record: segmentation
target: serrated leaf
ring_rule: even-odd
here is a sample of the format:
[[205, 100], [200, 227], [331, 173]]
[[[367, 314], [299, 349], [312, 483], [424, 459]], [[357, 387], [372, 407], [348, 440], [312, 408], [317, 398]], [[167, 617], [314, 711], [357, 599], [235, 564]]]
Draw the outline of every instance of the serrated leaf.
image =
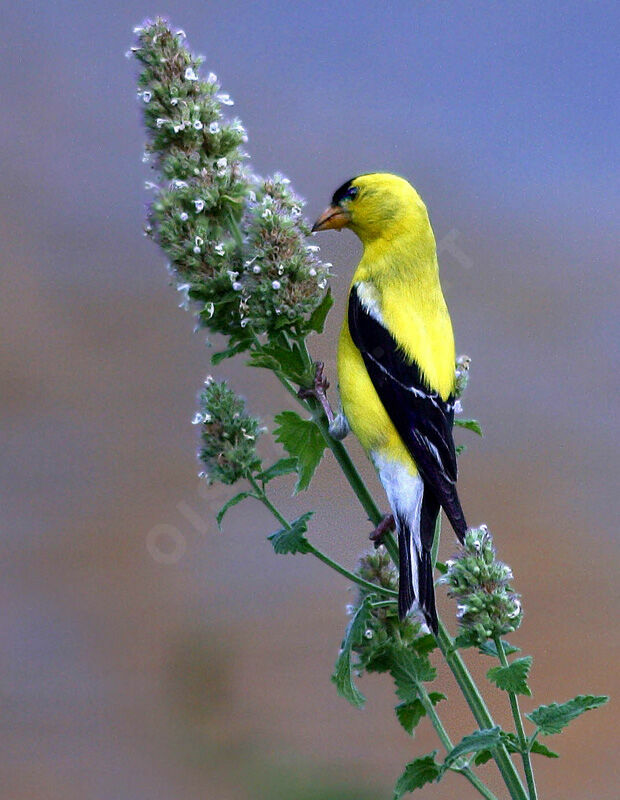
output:
[[392, 665], [393, 649], [393, 645], [385, 643], [377, 646], [372, 652], [369, 658], [365, 659], [365, 668], [366, 672], [371, 672], [384, 673], [389, 671]]
[[328, 290], [321, 302], [313, 312], [310, 317], [307, 324], [308, 330], [313, 330], [320, 334], [323, 332], [326, 317], [334, 302], [333, 298], [331, 294], [331, 289]]
[[399, 704], [395, 709], [398, 720], [407, 733], [411, 735], [421, 719], [426, 715], [426, 711], [422, 703], [419, 699]]
[[515, 660], [506, 667], [502, 666], [496, 666], [489, 669], [487, 673], [487, 678], [500, 689], [504, 691], [531, 696], [531, 691], [527, 684], [527, 679], [533, 660], [531, 656], [527, 656]]
[[493, 756], [490, 750], [481, 750], [475, 755], [474, 760], [474, 765], [482, 765], [486, 763], [493, 758]]
[[243, 491], [234, 496], [225, 503], [217, 513], [216, 518], [218, 526], [221, 530], [221, 524], [224, 517], [228, 510], [239, 503], [247, 497], [254, 496], [251, 492]]
[[340, 652], [331, 679], [336, 686], [338, 693], [354, 706], [361, 708], [365, 701], [364, 695], [358, 690], [353, 681], [351, 669], [351, 654], [352, 648], [361, 642], [366, 630], [371, 611], [370, 606], [371, 599], [375, 595], [367, 595], [348, 624]]
[[436, 750], [431, 753], [423, 757], [418, 758], [406, 765], [405, 769], [403, 773], [396, 783], [393, 796], [394, 800], [399, 800], [403, 795], [434, 781], [441, 776], [441, 767], [435, 760]]
[[493, 728], [478, 730], [462, 739], [447, 755], [444, 763], [444, 767], [448, 767], [461, 756], [466, 754], [479, 752], [495, 748], [501, 741], [501, 729], [498, 725]]
[[543, 744], [535, 739], [530, 749], [531, 752], [544, 756], [548, 758], [559, 758], [559, 754], [553, 751], [548, 748]]
[[445, 575], [447, 573], [448, 569], [448, 568], [445, 563], [438, 561], [435, 563], [435, 567], [437, 570], [441, 575]]
[[257, 477], [261, 482], [266, 483], [277, 477], [295, 472], [297, 468], [297, 460], [294, 458], [281, 458], [276, 462], [257, 476]]
[[292, 523], [290, 529], [281, 529], [268, 537], [272, 544], [275, 552], [278, 554], [294, 554], [298, 553], [305, 554], [311, 550], [310, 545], [304, 534], [307, 529], [307, 524], [314, 512], [310, 511], [303, 514]]
[[480, 436], [483, 436], [483, 432], [479, 421], [472, 419], [461, 419], [457, 417], [454, 420], [454, 426], [464, 428], [469, 430], [475, 433]]
[[442, 700], [448, 699], [446, 695], [440, 692], [429, 692], [429, 698], [434, 706], [436, 705]]
[[559, 733], [571, 721], [585, 712], [596, 708], [608, 702], [608, 696], [579, 695], [562, 704], [553, 703], [541, 706], [526, 715], [540, 730], [543, 735], [550, 735]]
[[433, 651], [437, 646], [437, 642], [434, 636], [430, 633], [417, 637], [411, 644], [418, 655], [425, 655]]
[[432, 681], [436, 676], [436, 670], [425, 655], [417, 655], [413, 652], [402, 647], [392, 649], [392, 662], [390, 668], [390, 672], [396, 684], [396, 692], [399, 697], [406, 702], [413, 702], [418, 697], [418, 685], [422, 682]]
[[456, 637], [454, 640], [454, 649], [465, 649], [478, 645], [477, 636], [474, 631], [467, 629], [463, 629]]
[[274, 436], [284, 447], [291, 457], [296, 458], [297, 462], [298, 479], [294, 490], [295, 494], [308, 488], [311, 479], [321, 459], [326, 445], [324, 440], [316, 424], [311, 420], [304, 420], [294, 411], [285, 411], [278, 414], [274, 419], [278, 426], [274, 431]]
[[[488, 640], [479, 647], [479, 653], [499, 658], [499, 656], [495, 642], [492, 640]], [[521, 651], [520, 648], [512, 645], [506, 641], [502, 640], [503, 649], [505, 654], [508, 655]]]
[[222, 351], [214, 353], [211, 357], [211, 363], [216, 366], [224, 360], [232, 357], [248, 349], [249, 341], [244, 339], [244, 340], [239, 341]]

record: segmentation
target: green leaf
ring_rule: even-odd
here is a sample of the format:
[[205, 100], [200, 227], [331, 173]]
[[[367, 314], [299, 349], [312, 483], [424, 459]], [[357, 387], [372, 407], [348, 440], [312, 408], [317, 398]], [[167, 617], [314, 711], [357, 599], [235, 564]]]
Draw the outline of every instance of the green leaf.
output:
[[487, 678], [500, 689], [509, 692], [531, 696], [531, 691], [527, 684], [527, 679], [533, 660], [531, 656], [527, 656], [514, 660], [508, 667], [498, 666], [490, 668], [487, 673]]
[[434, 636], [430, 633], [417, 637], [411, 644], [418, 655], [425, 655], [433, 651], [437, 646], [437, 642]]
[[308, 541], [304, 535], [307, 529], [307, 524], [314, 512], [310, 511], [303, 514], [292, 523], [290, 530], [284, 528], [272, 534], [268, 538], [272, 544], [275, 552], [278, 554], [294, 554], [298, 553], [305, 554], [310, 552], [311, 547]]
[[447, 573], [448, 569], [448, 568], [445, 563], [438, 561], [435, 563], [435, 567], [437, 570], [441, 575], [445, 575]]
[[390, 667], [390, 672], [396, 684], [397, 695], [406, 702], [413, 702], [418, 696], [418, 685], [422, 682], [432, 681], [436, 676], [436, 671], [426, 656], [420, 656], [403, 647], [394, 647], [392, 653], [392, 663]]
[[267, 469], [260, 473], [257, 477], [261, 482], [266, 483], [277, 477], [295, 472], [297, 468], [297, 460], [294, 458], [281, 458]]
[[309, 330], [313, 330], [320, 334], [323, 332], [324, 324], [328, 313], [334, 302], [333, 298], [331, 294], [331, 289], [328, 290], [321, 302], [313, 312], [308, 321], [307, 326]]
[[478, 645], [478, 638], [475, 632], [469, 629], [463, 629], [456, 637], [454, 640], [454, 649], [465, 649]]
[[211, 363], [216, 366], [224, 360], [232, 357], [243, 351], [248, 349], [249, 343], [248, 339], [244, 339], [239, 341], [222, 351], [214, 353], [211, 357]]
[[421, 719], [426, 715], [426, 711], [422, 703], [419, 699], [399, 704], [395, 709], [398, 720], [407, 733], [411, 735]]
[[[499, 654], [495, 642], [491, 639], [479, 646], [479, 653], [499, 658]], [[508, 655], [518, 652], [520, 652], [520, 648], [512, 645], [506, 641], [502, 640], [503, 649], [505, 654]]]
[[261, 367], [280, 372], [295, 382], [302, 383], [312, 378], [307, 375], [307, 367], [300, 349], [297, 343], [291, 343], [283, 333], [279, 333], [276, 341], [272, 340], [260, 346], [260, 350], [252, 352], [248, 361], [248, 366]]
[[361, 708], [365, 701], [365, 697], [357, 688], [353, 682], [351, 668], [351, 654], [352, 648], [361, 642], [366, 630], [371, 611], [370, 606], [371, 599], [375, 595], [367, 595], [348, 624], [342, 645], [331, 680], [336, 686], [338, 693], [354, 706]]
[[316, 424], [311, 420], [304, 420], [294, 411], [285, 411], [278, 414], [274, 419], [278, 426], [274, 431], [274, 436], [284, 447], [289, 454], [297, 460], [298, 479], [294, 490], [295, 494], [308, 488], [311, 479], [322, 457], [325, 446], [325, 442]]
[[537, 740], [534, 741], [530, 749], [531, 752], [539, 754], [548, 758], [559, 758], [559, 754], [551, 750]]
[[609, 698], [605, 696], [579, 695], [562, 704], [553, 703], [547, 706], [543, 705], [526, 715], [540, 730], [543, 735], [550, 735], [559, 733], [571, 721], [586, 711], [596, 708], [608, 702]]
[[493, 758], [493, 756], [490, 750], [481, 750], [475, 755], [474, 760], [474, 765], [482, 765], [486, 763]]
[[483, 432], [480, 424], [477, 420], [471, 419], [461, 419], [457, 417], [454, 420], [454, 426], [464, 428], [474, 432], [480, 436], [483, 436]]
[[399, 800], [405, 794], [421, 787], [438, 779], [441, 775], [441, 767], [435, 760], [436, 750], [424, 757], [418, 758], [406, 765], [405, 770], [396, 783], [393, 796], [394, 800]]
[[460, 756], [471, 753], [476, 753], [495, 748], [501, 741], [501, 729], [498, 725], [493, 728], [478, 730], [462, 739], [447, 755], [443, 766], [447, 768], [457, 760]]
[[221, 525], [223, 518], [229, 509], [239, 503], [247, 497], [254, 496], [251, 492], [244, 491], [237, 494], [227, 501], [217, 513], [216, 518], [218, 526], [221, 530]]

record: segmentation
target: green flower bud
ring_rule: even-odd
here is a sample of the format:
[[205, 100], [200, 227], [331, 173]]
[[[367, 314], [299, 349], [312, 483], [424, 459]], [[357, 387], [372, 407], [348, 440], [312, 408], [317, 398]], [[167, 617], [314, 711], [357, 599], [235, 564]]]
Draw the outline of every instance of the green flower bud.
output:
[[448, 594], [457, 600], [457, 618], [462, 629], [467, 632], [467, 637], [473, 644], [482, 645], [487, 639], [513, 632], [520, 626], [522, 618], [520, 596], [513, 591], [509, 583], [513, 577], [512, 572], [507, 565], [497, 560], [492, 537], [485, 525], [467, 531], [461, 551], [455, 558], [447, 562], [448, 571], [439, 581], [450, 586]]
[[195, 416], [193, 422], [200, 425], [202, 445], [198, 455], [206, 470], [205, 476], [209, 483], [218, 482], [231, 485], [241, 478], [247, 477], [261, 468], [261, 461], [256, 450], [257, 440], [262, 432], [259, 420], [246, 414], [244, 401], [230, 389], [224, 381], [217, 382], [208, 377], [199, 399], [199, 410]]

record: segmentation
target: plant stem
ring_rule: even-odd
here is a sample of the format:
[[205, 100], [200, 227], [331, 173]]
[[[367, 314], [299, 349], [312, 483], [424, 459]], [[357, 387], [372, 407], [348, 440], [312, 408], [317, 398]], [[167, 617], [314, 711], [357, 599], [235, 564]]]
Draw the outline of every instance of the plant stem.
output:
[[[393, 590], [365, 580], [347, 569], [310, 543], [307, 544], [309, 548], [308, 552], [314, 556], [332, 569], [345, 577], [350, 581], [374, 593], [396, 598], [398, 593]], [[269, 499], [266, 494], [257, 483], [252, 476], [248, 476], [248, 480], [256, 492], [255, 496], [272, 514], [283, 527], [287, 530], [291, 530], [292, 526], [282, 515]]]
[[[480, 729], [488, 729], [494, 727], [493, 719], [471, 675], [459, 653], [454, 647], [452, 638], [440, 619], [438, 634], [436, 638], [440, 649], [458, 684], [465, 698]], [[527, 800], [527, 796], [518, 773], [503, 743], [493, 750], [493, 756], [495, 760], [513, 800]]]
[[[537, 800], [537, 791], [531, 763], [531, 759], [528, 740], [525, 733], [516, 693], [509, 691], [508, 693], [517, 736], [519, 743], [523, 761], [523, 765], [529, 793], [530, 800]], [[494, 639], [500, 662], [503, 667], [508, 667], [509, 665], [501, 638], [495, 635]]]
[[[425, 688], [422, 683], [416, 682], [416, 687], [419, 697], [432, 724], [447, 754], [453, 749], [453, 744]], [[467, 766], [453, 769], [462, 775], [479, 791], [481, 795], [489, 800], [497, 800], [496, 796], [492, 793], [474, 772]]]

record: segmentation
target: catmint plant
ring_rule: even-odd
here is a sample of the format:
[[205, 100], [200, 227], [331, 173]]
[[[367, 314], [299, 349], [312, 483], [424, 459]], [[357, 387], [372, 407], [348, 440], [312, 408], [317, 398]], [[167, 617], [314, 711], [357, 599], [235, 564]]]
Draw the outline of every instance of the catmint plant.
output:
[[[384, 519], [341, 441], [331, 437], [327, 417], [312, 388], [327, 386], [320, 364], [314, 364], [306, 346], [311, 333], [321, 333], [332, 302], [328, 284], [330, 265], [320, 260], [318, 247], [306, 242], [311, 229], [303, 214], [305, 204], [282, 174], [262, 178], [252, 173], [243, 123], [228, 114], [233, 102], [212, 71], [204, 75], [201, 60], [188, 50], [184, 34], [159, 17], [135, 29], [135, 43], [129, 52], [140, 64], [136, 94], [147, 136], [143, 159], [155, 173], [145, 187], [154, 194], [147, 210], [146, 234], [165, 252], [172, 277], [200, 326], [223, 337], [224, 348], [210, 357], [212, 364], [244, 352], [247, 365], [268, 370], [299, 404], [300, 413], [286, 409], [275, 414], [272, 434], [285, 452], [275, 463], [264, 465], [257, 451], [257, 440], [268, 433], [262, 422], [247, 412], [245, 403], [226, 383], [208, 377], [200, 394], [194, 422], [200, 431], [201, 476], [210, 483], [218, 482], [238, 488], [216, 515], [219, 526], [230, 508], [243, 501], [262, 503], [279, 525], [269, 537], [276, 554], [312, 555], [357, 587], [356, 602], [347, 607], [348, 620], [332, 678], [339, 695], [361, 708], [365, 700], [355, 681], [364, 672], [385, 673], [393, 682], [398, 701], [394, 711], [405, 732], [411, 736], [424, 718], [433, 726], [440, 746], [431, 753], [415, 756], [395, 783], [394, 799], [439, 780], [449, 771], [458, 773], [488, 800], [496, 797], [477, 774], [476, 767], [493, 758], [512, 800], [536, 800], [532, 756], [557, 758], [540, 738], [558, 734], [575, 717], [606, 702], [606, 696], [579, 695], [561, 704], [543, 705], [522, 717], [517, 697], [531, 694], [527, 681], [533, 663], [530, 655], [511, 658], [520, 651], [504, 638], [518, 628], [523, 618], [522, 600], [512, 587], [512, 570], [497, 559], [491, 534], [484, 526], [469, 530], [460, 551], [446, 564], [435, 565], [456, 604], [457, 636], [452, 638], [441, 620], [436, 638], [415, 615], [399, 621], [397, 608], [398, 552], [392, 533], [385, 533], [382, 545], [363, 554], [352, 572], [313, 545], [308, 534], [313, 511], [305, 509], [293, 520], [287, 519], [270, 498], [270, 484], [284, 475], [296, 474], [295, 495], [307, 489], [326, 449], [331, 450], [373, 526]], [[449, 702], [437, 682], [436, 660], [445, 659], [473, 716], [474, 730], [455, 743], [441, 719], [441, 706]], [[460, 653], [469, 647], [498, 662], [487, 670], [488, 689], [506, 693], [514, 724], [514, 732], [497, 726]], [[461, 355], [455, 364], [457, 425], [482, 436], [479, 422], [462, 417], [462, 396], [469, 380], [470, 358]], [[522, 777], [512, 758], [521, 757]]]

